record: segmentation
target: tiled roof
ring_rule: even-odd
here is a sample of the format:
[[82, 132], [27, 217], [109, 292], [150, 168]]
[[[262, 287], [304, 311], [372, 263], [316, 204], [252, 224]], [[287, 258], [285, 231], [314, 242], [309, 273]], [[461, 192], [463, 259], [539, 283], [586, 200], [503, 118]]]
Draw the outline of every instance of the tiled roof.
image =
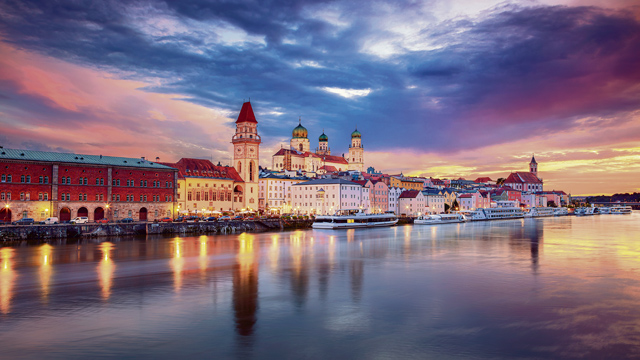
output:
[[327, 162], [338, 163], [348, 165], [348, 162], [344, 157], [331, 155], [325, 155], [323, 156], [322, 157], [325, 162]]
[[178, 169], [178, 174], [179, 178], [183, 178], [187, 177], [192, 178], [212, 178], [232, 180], [236, 182], [243, 182], [243, 180], [237, 172], [235, 168], [227, 166], [216, 166], [208, 160], [203, 159], [183, 158], [176, 163], [170, 164], [165, 162], [164, 164]]
[[335, 172], [339, 170], [333, 166], [329, 165], [325, 165], [318, 169], [320, 170], [324, 170], [328, 172]]
[[542, 181], [534, 174], [530, 172], [514, 172], [516, 173], [511, 173], [507, 178], [504, 183], [506, 184], [513, 183], [523, 183], [542, 184]]
[[474, 196], [471, 194], [463, 194], [458, 197], [460, 198], [471, 198]]
[[419, 190], [405, 190], [407, 191], [403, 191], [400, 195], [399, 198], [416, 198], [420, 192]]
[[6, 159], [9, 160], [18, 160], [67, 163], [112, 166], [127, 167], [150, 168], [161, 170], [170, 170], [170, 167], [163, 165], [163, 164], [138, 158], [115, 157], [111, 156], [95, 155], [89, 155], [70, 153], [47, 152], [43, 151], [25, 150], [16, 149], [0, 148], [0, 160]]
[[252, 107], [250, 102], [245, 102], [242, 106], [241, 110], [237, 119], [236, 124], [244, 122], [257, 123]]

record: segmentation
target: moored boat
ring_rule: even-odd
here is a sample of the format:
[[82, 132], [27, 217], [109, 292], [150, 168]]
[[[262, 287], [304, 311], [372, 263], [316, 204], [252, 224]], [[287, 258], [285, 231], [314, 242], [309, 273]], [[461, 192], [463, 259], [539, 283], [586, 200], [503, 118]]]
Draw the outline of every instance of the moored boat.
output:
[[554, 210], [554, 216], [565, 216], [569, 214], [569, 212], [567, 208], [562, 207]]
[[531, 217], [541, 217], [554, 216], [555, 214], [555, 208], [547, 207], [535, 207], [528, 210], [530, 211], [523, 215], [528, 218]]
[[582, 208], [577, 208], [575, 211], [575, 215], [578, 216], [590, 216], [595, 215], [595, 209], [592, 207], [580, 207]]
[[630, 206], [618, 206], [620, 205], [611, 207], [611, 214], [621, 215], [628, 214], [632, 214], [632, 207]]
[[467, 218], [461, 214], [447, 214], [429, 215], [425, 214], [420, 216], [414, 220], [414, 224], [419, 225], [432, 225], [452, 223], [457, 223], [466, 222]]
[[344, 210], [339, 210], [333, 215], [320, 215], [316, 216], [311, 228], [318, 229], [337, 229], [360, 228], [377, 227], [392, 226], [397, 224], [398, 220], [395, 214], [391, 213], [373, 214], [366, 214], [362, 209]]
[[476, 210], [472, 213], [471, 220], [474, 221], [492, 220], [503, 219], [509, 219], [522, 218], [524, 217], [524, 213], [521, 208], [517, 207], [498, 207], [494, 208], [480, 208]]

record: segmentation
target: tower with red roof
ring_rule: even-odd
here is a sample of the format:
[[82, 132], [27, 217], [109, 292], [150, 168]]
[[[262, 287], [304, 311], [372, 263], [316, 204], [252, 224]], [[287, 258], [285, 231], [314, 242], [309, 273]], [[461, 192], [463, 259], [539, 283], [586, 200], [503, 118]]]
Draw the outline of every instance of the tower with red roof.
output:
[[262, 138], [258, 135], [257, 128], [258, 123], [256, 119], [250, 102], [244, 102], [236, 122], [236, 132], [232, 138], [232, 142], [234, 149], [234, 166], [236, 170], [245, 183], [245, 189], [236, 189], [242, 193], [242, 207], [254, 210], [258, 210], [258, 185], [259, 177], [258, 173], [259, 157], [259, 146]]

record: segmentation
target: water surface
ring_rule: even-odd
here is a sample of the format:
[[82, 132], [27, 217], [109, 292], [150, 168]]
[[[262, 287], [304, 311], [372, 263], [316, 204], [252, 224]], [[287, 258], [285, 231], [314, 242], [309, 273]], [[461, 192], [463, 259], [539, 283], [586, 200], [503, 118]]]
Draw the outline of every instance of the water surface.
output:
[[0, 248], [0, 358], [219, 358], [310, 358], [422, 359], [513, 358], [628, 358], [640, 356], [640, 214], [513, 220], [434, 226], [402, 226], [380, 229], [328, 230], [170, 238], [146, 238], [72, 244], [45, 244]]

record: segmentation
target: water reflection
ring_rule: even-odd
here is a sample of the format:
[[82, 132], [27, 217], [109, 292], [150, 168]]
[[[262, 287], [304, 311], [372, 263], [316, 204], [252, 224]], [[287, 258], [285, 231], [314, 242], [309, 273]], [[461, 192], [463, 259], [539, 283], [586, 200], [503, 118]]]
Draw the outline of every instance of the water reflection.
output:
[[9, 313], [13, 292], [14, 284], [17, 276], [15, 272], [14, 272], [12, 259], [16, 250], [9, 248], [2, 248], [0, 251], [0, 261], [1, 265], [0, 272], [0, 311], [3, 315]]
[[113, 277], [116, 265], [111, 258], [111, 252], [114, 246], [111, 242], [105, 242], [99, 245], [99, 249], [102, 253], [102, 257], [97, 268], [101, 290], [102, 300], [108, 300], [111, 294], [111, 292]]
[[182, 287], [183, 276], [183, 272], [185, 261], [183, 257], [184, 249], [184, 245], [185, 241], [180, 238], [177, 238], [172, 241], [171, 245], [173, 249], [172, 253], [173, 257], [170, 262], [170, 265], [172, 269], [174, 278], [174, 291], [179, 292]]
[[41, 298], [44, 303], [48, 303], [49, 294], [50, 280], [52, 271], [51, 260], [52, 246], [48, 244], [45, 244], [40, 247], [40, 251], [42, 262], [40, 268]]
[[237, 334], [248, 339], [241, 340], [243, 345], [251, 345], [251, 336], [254, 334], [254, 326], [257, 320], [256, 314], [258, 309], [258, 263], [256, 260], [254, 244], [255, 237], [251, 234], [244, 233], [239, 236], [239, 245], [237, 259], [237, 263], [233, 268], [233, 307]]
[[0, 297], [2, 357], [42, 358], [45, 351], [22, 334], [39, 334], [38, 341], [47, 341], [47, 350], [66, 358], [93, 358], [97, 348], [114, 358], [124, 353], [140, 358], [177, 358], [187, 345], [194, 352], [216, 358], [249, 357], [286, 358], [441, 358], [443, 353], [455, 357], [500, 358], [624, 357], [640, 344], [636, 324], [640, 324], [640, 270], [639, 215], [633, 217], [536, 219], [428, 226], [402, 226], [391, 228], [338, 231], [315, 230], [273, 233], [138, 239], [99, 243], [94, 240], [71, 245], [55, 244], [0, 249]]

